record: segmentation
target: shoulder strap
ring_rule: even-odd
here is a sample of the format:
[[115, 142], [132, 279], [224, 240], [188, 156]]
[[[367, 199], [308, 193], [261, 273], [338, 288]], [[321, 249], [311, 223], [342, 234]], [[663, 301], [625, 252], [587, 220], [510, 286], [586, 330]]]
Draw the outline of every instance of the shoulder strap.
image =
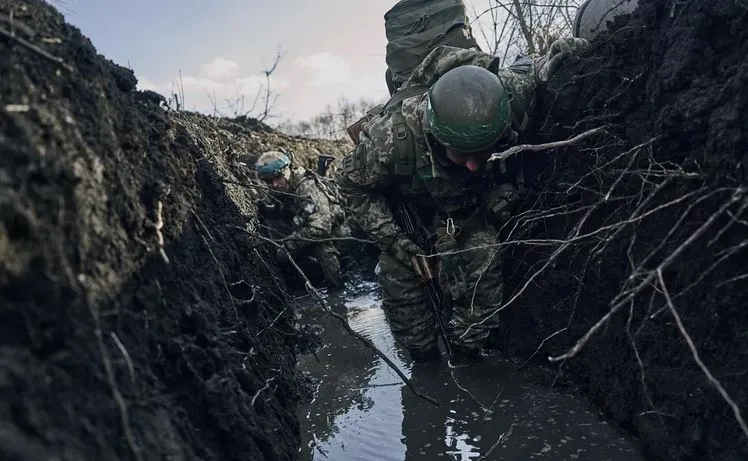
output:
[[401, 89], [395, 92], [384, 106], [382, 112], [387, 111], [391, 111], [391, 126], [393, 138], [394, 152], [394, 173], [398, 176], [411, 176], [415, 173], [416, 165], [416, 155], [415, 142], [412, 133], [406, 124], [400, 105], [405, 99], [420, 95], [427, 91], [429, 87], [428, 85], [413, 85]]
[[412, 176], [415, 171], [415, 158], [416, 156], [414, 138], [410, 130], [407, 126], [402, 112], [398, 109], [394, 110], [391, 116], [391, 126], [393, 139], [394, 155], [394, 173], [398, 176]]
[[417, 96], [422, 94], [428, 90], [429, 86], [427, 85], [413, 85], [397, 90], [391, 97], [384, 105], [382, 109], [382, 113], [386, 110], [390, 109], [409, 97]]

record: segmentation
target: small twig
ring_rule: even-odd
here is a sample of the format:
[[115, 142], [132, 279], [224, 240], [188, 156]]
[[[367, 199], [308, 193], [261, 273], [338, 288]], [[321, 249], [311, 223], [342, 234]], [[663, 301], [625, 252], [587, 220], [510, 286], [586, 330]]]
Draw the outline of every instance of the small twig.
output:
[[258, 331], [256, 335], [258, 337], [265, 331], [270, 328], [272, 328], [281, 317], [287, 310], [287, 308], [285, 308], [281, 310], [269, 324]]
[[398, 382], [387, 383], [381, 384], [370, 384], [366, 386], [355, 388], [351, 388], [348, 390], [353, 391], [360, 391], [372, 388], [383, 387], [387, 387], [398, 386], [402, 385], [402, 382], [398, 381]]
[[57, 57], [22, 38], [12, 34], [4, 29], [0, 27], [0, 36], [3, 36], [10, 40], [15, 42], [22, 46], [59, 65], [70, 72], [74, 72], [73, 67], [65, 63], [61, 58]]
[[[218, 259], [214, 253], [210, 244], [203, 234], [198, 231], [198, 234], [206, 246], [216, 266], [227, 293], [232, 306], [235, 313], [236, 321], [239, 322], [239, 313], [232, 293], [226, 278], [224, 274], [220, 263]], [[209, 236], [210, 234], [207, 228], [201, 220], [198, 220], [198, 222]], [[194, 210], [191, 210], [193, 214], [195, 214]]]
[[710, 228], [714, 221], [720, 216], [734, 203], [741, 198], [745, 191], [743, 188], [737, 188], [732, 197], [715, 212], [676, 249], [660, 263], [658, 267], [653, 270], [646, 276], [642, 277], [642, 281], [633, 288], [621, 294], [611, 301], [611, 306], [608, 312], [604, 315], [576, 342], [574, 346], [565, 353], [558, 356], [548, 358], [549, 361], [556, 362], [569, 359], [577, 355], [597, 332], [624, 306], [653, 281], [656, 276], [657, 272], [665, 269]]
[[270, 243], [285, 252], [288, 260], [305, 283], [308, 292], [315, 298], [326, 313], [336, 318], [344, 329], [371, 350], [385, 362], [401, 379], [415, 395], [437, 406], [440, 406], [439, 401], [428, 395], [420, 392], [398, 367], [378, 348], [367, 338], [353, 330], [349, 325], [345, 317], [331, 309], [327, 302], [313, 285], [285, 247], [263, 236], [251, 233], [243, 229], [247, 233]]
[[0, 15], [0, 21], [7, 23], [9, 25], [10, 31], [9, 33], [14, 36], [16, 35], [16, 31], [20, 31], [29, 37], [33, 37], [36, 36], [36, 31], [30, 27], [14, 18], [13, 10], [11, 9], [7, 17]]
[[216, 241], [215, 239], [209, 231], [209, 230], [197, 213], [196, 213], [194, 209], [190, 210], [193, 215], [201, 225], [210, 239], [210, 240], [214, 242]]
[[302, 196], [298, 194], [291, 193], [277, 190], [270, 190], [268, 186], [265, 185], [246, 183], [223, 178], [219, 180], [224, 183], [229, 184], [236, 185], [242, 187], [263, 190], [272, 195], [282, 195], [292, 197], [301, 198]]
[[127, 350], [116, 334], [113, 330], [110, 335], [120, 351], [124, 358], [126, 362], [132, 383], [135, 385], [135, 375], [134, 366], [130, 356]]
[[88, 297], [85, 287], [81, 287], [86, 294], [86, 304], [94, 322], [94, 333], [105, 372], [112, 394], [120, 413], [120, 418], [125, 437], [134, 456], [137, 461], [143, 460], [140, 450], [135, 442], [135, 438], [131, 428], [128, 407], [124, 397], [120, 391], [117, 384], [112, 363], [104, 342], [101, 327], [99, 312]]
[[526, 365], [538, 354], [547, 341], [548, 341], [557, 335], [567, 330], [567, 327], [564, 327], [545, 338], [531, 355], [521, 364], [517, 367], [515, 369], [509, 377], [504, 384], [504, 388], [500, 390], [494, 399], [489, 408], [492, 411], [498, 400], [507, 388], [509, 384], [520, 371], [524, 370]]
[[658, 268], [657, 273], [658, 281], [666, 300], [669, 309], [675, 320], [679, 330], [686, 342], [695, 361], [710, 382], [718, 391], [722, 397], [731, 408], [737, 421], [745, 436], [748, 437], [748, 426], [742, 416], [740, 409], [736, 403], [730, 396], [719, 381], [713, 375], [701, 359], [694, 342], [685, 328], [677, 311], [674, 306], [663, 277], [662, 270]]
[[492, 413], [492, 410], [490, 409], [476, 398], [469, 390], [460, 384], [455, 375], [453, 369], [450, 369], [450, 373], [453, 380], [457, 387], [461, 390], [477, 405], [486, 413]]
[[163, 216], [162, 218], [163, 205], [161, 201], [159, 200], [156, 205], [156, 213], [155, 228], [157, 237], [157, 241], [159, 248], [159, 252], [166, 264], [171, 263], [167, 255], [166, 255], [164, 247], [165, 245], [163, 234], [161, 230], [164, 226]]
[[256, 392], [251, 401], [250, 406], [254, 406], [256, 400], [262, 392], [268, 388], [271, 382], [275, 380], [275, 376], [271, 378], [267, 379], [263, 387], [262, 387]]
[[338, 241], [351, 241], [355, 242], [375, 245], [376, 242], [367, 239], [363, 239], [351, 236], [347, 237], [332, 237], [317, 239], [307, 238], [301, 237], [289, 236], [276, 240], [276, 242], [295, 241], [300, 241], [314, 243], [320, 243]]
[[721, 287], [728, 284], [741, 280], [748, 278], [748, 273], [733, 277], [727, 280], [723, 281], [716, 285], [717, 288]]
[[515, 423], [511, 423], [509, 427], [501, 434], [496, 442], [490, 447], [488, 451], [478, 458], [476, 461], [486, 460], [493, 452], [497, 447], [505, 442], [512, 433], [513, 429], [516, 425]]
[[603, 126], [588, 130], [578, 135], [566, 140], [534, 145], [530, 144], [523, 144], [514, 146], [502, 152], [492, 154], [488, 161], [503, 160], [518, 153], [526, 151], [542, 151], [571, 145], [605, 130], [606, 126]]

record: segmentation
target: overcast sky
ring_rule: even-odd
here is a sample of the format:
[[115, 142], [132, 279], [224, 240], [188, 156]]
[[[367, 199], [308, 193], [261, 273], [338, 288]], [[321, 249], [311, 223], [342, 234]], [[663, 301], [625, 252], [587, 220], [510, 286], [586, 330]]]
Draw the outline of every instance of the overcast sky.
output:
[[[386, 44], [383, 15], [397, 0], [133, 0], [117, 2], [110, 0], [59, 0], [65, 5], [61, 9], [68, 21], [82, 30], [101, 54], [119, 64], [133, 69], [139, 80], [139, 87], [155, 90], [167, 96], [173, 91], [181, 70], [187, 109], [211, 112], [214, 106], [209, 95], [214, 94], [222, 115], [232, 115], [226, 100], [235, 101], [243, 94], [248, 109], [263, 79], [262, 70], [272, 64], [279, 46], [285, 53], [273, 77], [272, 87], [279, 95], [276, 113], [295, 121], [307, 119], [323, 111], [327, 104], [335, 105], [340, 97], [376, 99], [386, 98], [384, 49]], [[480, 10], [490, 0], [474, 0], [465, 3]]]

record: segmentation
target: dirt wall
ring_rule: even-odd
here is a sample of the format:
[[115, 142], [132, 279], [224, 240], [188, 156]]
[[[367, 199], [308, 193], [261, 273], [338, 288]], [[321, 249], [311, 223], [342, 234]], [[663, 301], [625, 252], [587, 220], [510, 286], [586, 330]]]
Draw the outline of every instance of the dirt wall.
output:
[[0, 456], [4, 460], [122, 460], [273, 460], [294, 459], [300, 438], [295, 412], [298, 385], [295, 370], [295, 350], [298, 339], [295, 318], [269, 251], [245, 232], [253, 232], [256, 190], [235, 184], [251, 180], [235, 163], [236, 156], [282, 146], [302, 153], [309, 142], [252, 129], [230, 121], [163, 110], [155, 94], [136, 92], [134, 74], [98, 55], [90, 41], [45, 2], [0, 0], [0, 28], [12, 35], [0, 37], [0, 295]]
[[[733, 1], [695, 2], [641, 0], [639, 10], [627, 23], [600, 40], [580, 60], [566, 64], [540, 101], [540, 118], [535, 121], [533, 144], [567, 138], [603, 125], [606, 132], [566, 148], [523, 155], [530, 191], [522, 216], [506, 228], [508, 267], [508, 298], [518, 295], [505, 312], [504, 346], [514, 353], [545, 363], [569, 351], [592, 329], [589, 340], [566, 360], [553, 363], [557, 382], [578, 383], [603, 410], [641, 438], [644, 448], [655, 460], [748, 460], [748, 437], [729, 401], [746, 417], [748, 390], [744, 383], [748, 360], [748, 327], [746, 261], [748, 242], [746, 171], [748, 136], [744, 117], [748, 106], [748, 5]], [[714, 379], [696, 364], [695, 351]], [[718, 382], [730, 399], [725, 399], [713, 382]]]

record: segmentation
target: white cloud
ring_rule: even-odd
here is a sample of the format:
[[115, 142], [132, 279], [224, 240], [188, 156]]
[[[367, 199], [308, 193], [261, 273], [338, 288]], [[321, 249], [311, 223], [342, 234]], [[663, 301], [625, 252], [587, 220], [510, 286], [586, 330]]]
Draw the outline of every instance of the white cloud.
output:
[[[139, 88], [155, 91], [170, 99], [175, 94], [184, 95], [183, 107], [205, 113], [214, 113], [218, 115], [231, 116], [241, 114], [256, 115], [264, 102], [264, 95], [266, 79], [263, 73], [241, 75], [240, 66], [235, 62], [221, 57], [217, 57], [204, 64], [199, 75], [182, 74], [175, 76], [170, 82], [155, 82], [147, 78], [139, 77]], [[289, 83], [282, 79], [278, 79], [271, 76], [270, 83], [272, 92], [288, 87]], [[259, 93], [259, 98], [253, 111], [253, 105]]]
[[217, 57], [202, 66], [202, 76], [215, 80], [229, 80], [238, 76], [239, 66], [236, 62], [220, 57]]
[[311, 69], [315, 72], [313, 80], [305, 84], [312, 86], [337, 84], [347, 82], [351, 76], [351, 69], [349, 65], [342, 56], [327, 52], [296, 58], [295, 65]]

